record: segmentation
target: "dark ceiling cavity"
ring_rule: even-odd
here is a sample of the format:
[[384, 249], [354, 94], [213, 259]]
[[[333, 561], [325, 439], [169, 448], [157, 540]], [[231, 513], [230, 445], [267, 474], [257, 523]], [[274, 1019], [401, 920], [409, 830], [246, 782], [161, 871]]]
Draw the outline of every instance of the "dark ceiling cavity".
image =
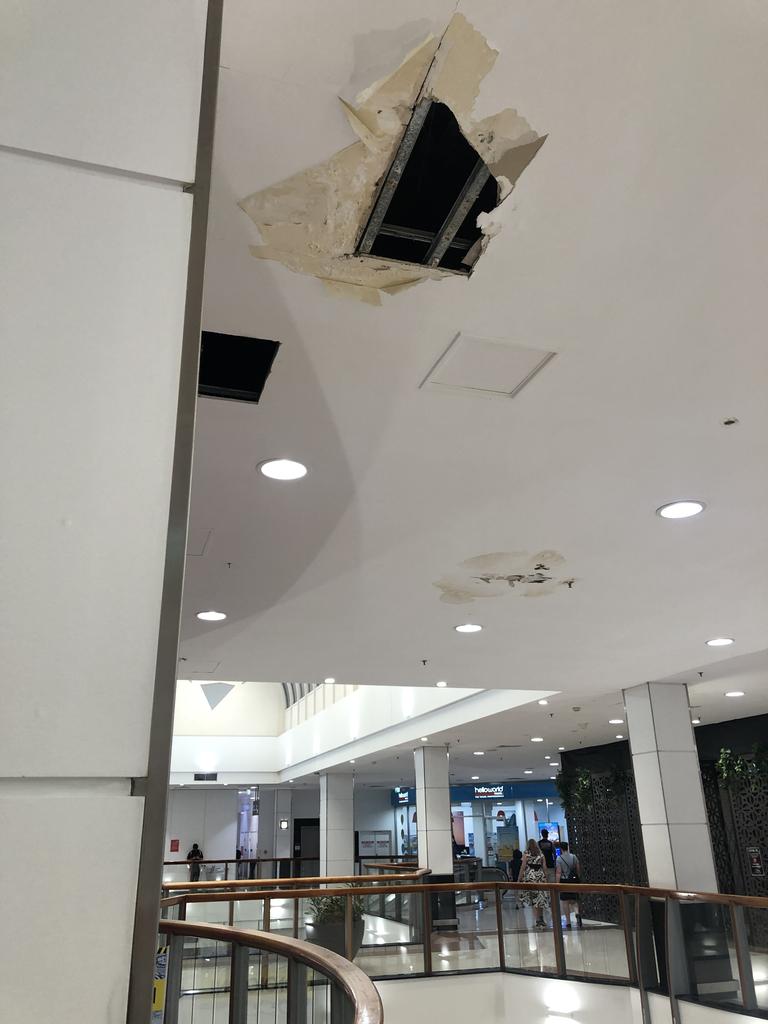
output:
[[359, 254], [469, 274], [479, 251], [481, 232], [476, 223], [479, 213], [493, 210], [499, 203], [498, 182], [462, 133], [450, 108], [442, 103], [425, 99], [418, 104], [384, 180], [357, 250]]
[[279, 347], [279, 342], [262, 339], [203, 331], [201, 339], [201, 346], [198, 393], [202, 396], [257, 403], [261, 396]]

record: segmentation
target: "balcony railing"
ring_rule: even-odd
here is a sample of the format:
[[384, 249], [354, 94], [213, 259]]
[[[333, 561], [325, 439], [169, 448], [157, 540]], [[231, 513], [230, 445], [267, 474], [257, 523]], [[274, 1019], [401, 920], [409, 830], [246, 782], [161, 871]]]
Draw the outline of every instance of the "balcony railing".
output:
[[[530, 884], [491, 880], [471, 883], [430, 884], [406, 872], [396, 876], [351, 876], [343, 886], [331, 878], [307, 887], [307, 879], [276, 879], [218, 887], [185, 885], [163, 900], [163, 913], [189, 923], [197, 920], [258, 929], [269, 934], [325, 942], [355, 964], [372, 979], [436, 976], [486, 971], [499, 971], [637, 987], [645, 1021], [650, 1021], [649, 998], [657, 993], [670, 1001], [674, 1021], [679, 1019], [678, 1002], [687, 1000], [728, 1010], [768, 1015], [768, 899], [612, 885]], [[333, 937], [315, 923], [313, 899], [339, 897], [342, 911]]]
[[383, 1024], [381, 999], [372, 981], [349, 960], [331, 951], [294, 938], [218, 925], [163, 919], [159, 928], [160, 942], [156, 963], [153, 1017], [167, 1024], [227, 1021], [231, 1024], [342, 1024]]

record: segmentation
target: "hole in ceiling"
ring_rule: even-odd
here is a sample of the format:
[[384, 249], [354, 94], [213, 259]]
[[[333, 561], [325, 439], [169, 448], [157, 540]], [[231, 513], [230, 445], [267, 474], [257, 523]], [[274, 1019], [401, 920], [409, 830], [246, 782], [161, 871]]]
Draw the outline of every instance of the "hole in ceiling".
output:
[[257, 403], [261, 396], [279, 347], [279, 342], [263, 339], [204, 331], [201, 337], [200, 364], [198, 386], [198, 394], [202, 396]]
[[483, 236], [477, 222], [478, 215], [492, 211], [499, 202], [499, 183], [463, 134], [452, 111], [443, 103], [424, 99], [417, 107], [385, 177], [357, 250], [359, 255], [368, 255], [468, 274], [477, 255], [474, 251]]

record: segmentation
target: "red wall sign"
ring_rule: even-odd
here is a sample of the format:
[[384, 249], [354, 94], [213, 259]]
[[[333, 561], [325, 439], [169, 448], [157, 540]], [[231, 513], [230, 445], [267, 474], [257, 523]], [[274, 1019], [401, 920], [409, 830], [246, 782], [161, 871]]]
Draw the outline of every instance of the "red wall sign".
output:
[[170, 853], [178, 853], [180, 849], [180, 840], [177, 838], [172, 838], [170, 841]]

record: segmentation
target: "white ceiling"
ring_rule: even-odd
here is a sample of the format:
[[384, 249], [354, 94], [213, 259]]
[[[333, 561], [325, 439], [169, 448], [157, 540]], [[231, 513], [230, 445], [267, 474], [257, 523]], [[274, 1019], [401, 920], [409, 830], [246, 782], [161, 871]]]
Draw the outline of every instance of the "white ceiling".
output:
[[[557, 689], [567, 707], [642, 681], [658, 679], [766, 647], [768, 537], [763, 511], [768, 503], [767, 296], [768, 133], [763, 110], [768, 87], [768, 6], [742, 0], [504, 4], [465, 1], [460, 8], [501, 53], [478, 98], [480, 115], [513, 105], [548, 139], [500, 213], [505, 225], [469, 280], [430, 281], [372, 307], [328, 295], [318, 281], [248, 255], [258, 235], [236, 201], [329, 155], [353, 139], [337, 102], [391, 70], [428, 29], [440, 30], [456, 6], [452, 2], [306, 5], [294, 0], [227, 0], [205, 305], [205, 328], [280, 340], [281, 348], [259, 407], [207, 400], [199, 402], [191, 527], [212, 533], [202, 556], [189, 558], [182, 637], [185, 677], [394, 684]], [[418, 384], [458, 331], [558, 353], [514, 400], [420, 391]], [[465, 606], [442, 603], [434, 582], [476, 554], [559, 550], [576, 585], [533, 600], [511, 593]], [[280, 455], [299, 459], [310, 467], [303, 481], [281, 484], [258, 475], [257, 463]], [[658, 504], [681, 496], [702, 498], [708, 510], [695, 520], [668, 523], [653, 514]], [[197, 622], [195, 612], [213, 606], [229, 614], [224, 624]], [[461, 636], [451, 627], [468, 619], [483, 623], [483, 633]], [[738, 646], [715, 651], [704, 640], [734, 635]]]
[[[450, 752], [450, 770], [454, 784], [466, 783], [476, 774], [485, 782], [516, 780], [529, 781], [549, 780], [559, 768], [560, 746], [567, 751], [615, 742], [618, 736], [629, 738], [621, 692], [607, 692], [599, 697], [577, 702], [567, 694], [551, 697], [547, 706], [529, 705], [487, 718], [466, 723], [457, 729], [429, 734], [429, 744], [446, 744]], [[768, 708], [768, 650], [755, 654], [733, 658], [714, 667], [703, 667], [663, 681], [685, 683], [688, 687], [693, 717], [699, 717], [701, 726], [764, 713]], [[355, 760], [355, 765], [342, 761], [334, 771], [354, 774], [361, 785], [388, 786], [415, 784], [412, 744], [401, 744]], [[726, 691], [744, 691], [743, 698], [726, 698]], [[313, 786], [317, 781], [312, 775], [298, 781]], [[543, 737], [544, 742], [533, 744], [530, 738], [535, 735]], [[610, 725], [609, 719], [624, 719], [623, 725]], [[482, 756], [474, 755], [475, 750], [485, 751]], [[554, 771], [549, 766], [550, 762], [559, 765]]]

